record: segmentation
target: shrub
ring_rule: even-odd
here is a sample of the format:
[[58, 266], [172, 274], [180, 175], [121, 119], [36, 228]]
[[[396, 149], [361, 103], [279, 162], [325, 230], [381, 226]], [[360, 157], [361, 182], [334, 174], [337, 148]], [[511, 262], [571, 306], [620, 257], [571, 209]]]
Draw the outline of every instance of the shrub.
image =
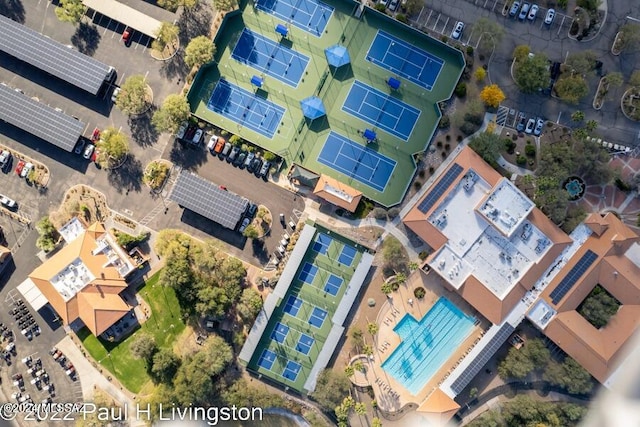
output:
[[372, 216], [373, 215], [375, 219], [381, 220], [385, 220], [387, 217], [387, 213], [385, 209], [381, 208], [374, 208], [372, 212]]
[[378, 11], [384, 13], [386, 12], [386, 5], [382, 3], [377, 3], [374, 8]]
[[447, 43], [449, 39], [447, 36], [443, 35], [440, 39], [443, 43]]
[[447, 142], [444, 146], [445, 151], [447, 151], [447, 153], [450, 149], [450, 144], [448, 143]]
[[421, 169], [418, 173], [418, 175], [420, 178], [424, 178], [426, 173], [425, 173], [424, 169]]
[[472, 56], [474, 52], [474, 50], [472, 46], [467, 46], [466, 51], [467, 55]]
[[394, 208], [391, 208], [387, 211], [388, 217], [392, 219], [396, 218], [399, 214], [400, 212], [400, 208], [396, 207], [392, 207]]
[[432, 166], [429, 166], [429, 174], [433, 174], [435, 170], [436, 169]]
[[454, 92], [457, 97], [461, 98], [466, 96], [466, 90], [467, 92], [466, 83], [462, 82], [456, 86], [456, 87]]
[[414, 296], [419, 300], [425, 297], [426, 293], [426, 291], [423, 287], [419, 287], [414, 290]]
[[451, 137], [448, 133], [445, 137], [446, 142], [447, 141], [450, 141], [451, 139]]
[[456, 141], [458, 142], [462, 142], [463, 138], [461, 135], [459, 135], [456, 137]]
[[233, 134], [229, 139], [229, 142], [233, 145], [241, 145], [243, 141], [242, 138], [237, 135]]
[[438, 124], [438, 126], [440, 129], [444, 129], [449, 127], [450, 125], [450, 119], [448, 115], [443, 115], [440, 120]]
[[265, 151], [263, 155], [263, 157], [265, 160], [266, 161], [273, 161], [275, 160], [277, 156], [273, 153], [269, 151]]
[[137, 236], [133, 236], [127, 233], [117, 230], [113, 230], [117, 243], [123, 248], [128, 251], [132, 249], [139, 244], [145, 241], [149, 237], [149, 233], [142, 233]]
[[436, 145], [438, 148], [442, 148], [443, 144], [442, 141], [437, 141]]
[[[429, 254], [428, 252], [423, 250], [418, 255], [419, 259], [422, 261], [423, 261], [427, 258]], [[639, 216], [639, 223], [640, 221], [640, 214]]]
[[407, 24], [408, 22], [408, 21], [407, 17], [403, 14], [397, 14], [395, 19], [403, 23]]
[[464, 134], [468, 136], [472, 134], [478, 130], [479, 126], [467, 121], [466, 120], [460, 128], [460, 131]]
[[536, 151], [535, 146], [531, 144], [527, 144], [525, 147], [525, 154], [530, 157], [534, 157], [536, 153]]
[[525, 165], [527, 164], [527, 160], [525, 156], [519, 155], [516, 159], [516, 163], [521, 166]]
[[393, 292], [393, 288], [391, 284], [387, 282], [384, 282], [381, 287], [381, 291], [386, 295], [388, 295], [392, 293]]
[[420, 181], [416, 181], [413, 183], [414, 189], [419, 190], [421, 188], [422, 184]]
[[509, 139], [505, 139], [505, 148], [508, 154], [513, 154], [515, 151], [516, 145], [517, 144]]

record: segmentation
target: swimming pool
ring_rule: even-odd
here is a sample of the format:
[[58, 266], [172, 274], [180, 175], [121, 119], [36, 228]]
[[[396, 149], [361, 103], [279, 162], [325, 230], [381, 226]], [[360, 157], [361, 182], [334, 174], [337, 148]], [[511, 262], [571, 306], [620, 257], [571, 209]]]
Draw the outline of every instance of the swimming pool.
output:
[[381, 366], [384, 370], [413, 394], [417, 394], [470, 333], [476, 319], [465, 314], [448, 299], [441, 297], [423, 317], [419, 322], [410, 314], [406, 314], [393, 330], [401, 337], [401, 343]]

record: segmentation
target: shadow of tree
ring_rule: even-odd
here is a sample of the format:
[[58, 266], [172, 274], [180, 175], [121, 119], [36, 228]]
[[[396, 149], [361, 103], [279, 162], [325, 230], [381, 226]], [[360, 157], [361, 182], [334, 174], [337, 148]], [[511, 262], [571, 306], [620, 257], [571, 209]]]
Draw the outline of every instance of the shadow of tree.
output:
[[121, 194], [123, 190], [140, 192], [141, 190], [143, 174], [143, 168], [142, 164], [131, 152], [126, 162], [119, 168], [109, 171], [108, 178], [109, 183]]
[[187, 65], [184, 61], [183, 55], [180, 52], [174, 56], [170, 60], [164, 61], [160, 70], [161, 74], [168, 79], [172, 79], [178, 77], [184, 79], [187, 75], [189, 71], [189, 67]]
[[133, 140], [139, 145], [143, 147], [151, 145], [158, 141], [159, 133], [152, 124], [151, 119], [156, 109], [154, 105], [148, 112], [143, 115], [135, 117], [129, 117], [128, 122], [131, 132]]
[[24, 25], [26, 15], [24, 7], [21, 0], [0, 0], [0, 13], [8, 18], [9, 18]]
[[101, 37], [95, 25], [81, 22], [77, 28], [75, 33], [71, 38], [71, 42], [80, 52], [90, 56], [94, 54], [99, 44]]
[[269, 255], [265, 243], [262, 239], [252, 239], [252, 246], [253, 256], [260, 261], [261, 264], [266, 264], [269, 260]]
[[193, 38], [201, 35], [205, 35], [209, 34], [210, 29], [213, 16], [211, 5], [209, 2], [198, 2], [196, 6], [190, 9], [189, 8], [185, 8], [177, 23], [179, 30], [179, 36], [181, 44], [184, 46]]
[[206, 161], [207, 151], [203, 150], [201, 146], [195, 146], [191, 144], [182, 142], [175, 142], [169, 155], [169, 159], [176, 165], [180, 166], [184, 169], [191, 170], [195, 170]]

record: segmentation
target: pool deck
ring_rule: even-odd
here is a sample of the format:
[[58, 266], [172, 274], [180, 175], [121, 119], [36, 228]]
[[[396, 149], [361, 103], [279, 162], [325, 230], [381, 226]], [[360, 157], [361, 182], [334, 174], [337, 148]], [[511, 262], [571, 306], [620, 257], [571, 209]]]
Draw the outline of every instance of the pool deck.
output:
[[[417, 270], [407, 280], [406, 284], [401, 286], [398, 291], [392, 293], [390, 298], [382, 305], [376, 320], [379, 330], [375, 340], [374, 353], [369, 362], [366, 373], [357, 377], [358, 384], [364, 382], [373, 388], [380, 410], [392, 413], [399, 411], [408, 404], [419, 407], [422, 403], [440, 384], [457, 365], [490, 326], [485, 320], [474, 326], [469, 335], [451, 355], [443, 365], [425, 384], [418, 394], [413, 395], [391, 376], [387, 374], [381, 366], [384, 361], [391, 355], [401, 342], [400, 338], [393, 330], [397, 323], [408, 313], [420, 320], [431, 308], [441, 296], [445, 297], [466, 313], [472, 315], [477, 318], [481, 317], [458, 295], [445, 289], [443, 280], [436, 274], [426, 274]], [[416, 299], [412, 291], [419, 286], [425, 287], [426, 296], [421, 300]]]

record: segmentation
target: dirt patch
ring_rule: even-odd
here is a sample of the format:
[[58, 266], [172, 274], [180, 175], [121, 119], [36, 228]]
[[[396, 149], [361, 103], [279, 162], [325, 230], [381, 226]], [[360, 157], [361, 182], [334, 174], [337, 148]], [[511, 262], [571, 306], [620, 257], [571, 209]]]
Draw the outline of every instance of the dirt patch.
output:
[[77, 217], [88, 225], [97, 221], [103, 221], [111, 216], [111, 212], [108, 207], [105, 196], [93, 188], [83, 185], [76, 185], [67, 191], [58, 210], [50, 213], [50, 219], [53, 225], [58, 229], [68, 222], [72, 217]]
[[177, 338], [173, 346], [173, 351], [183, 360], [185, 360], [187, 356], [190, 356], [198, 352], [201, 348], [196, 342], [196, 333], [191, 326], [187, 326], [181, 334]]

